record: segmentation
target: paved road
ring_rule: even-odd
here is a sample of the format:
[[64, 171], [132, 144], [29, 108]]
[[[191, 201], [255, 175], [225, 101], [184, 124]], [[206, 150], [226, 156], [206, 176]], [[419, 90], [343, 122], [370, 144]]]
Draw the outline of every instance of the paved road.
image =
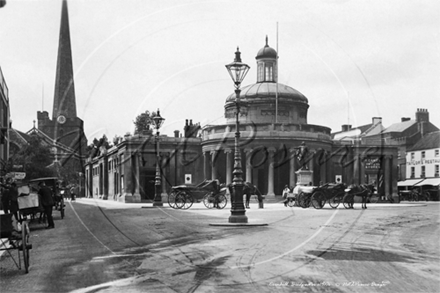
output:
[[67, 204], [66, 219], [55, 218], [56, 229], [44, 230], [42, 225], [32, 224], [32, 244], [31, 265], [29, 275], [17, 270], [9, 258], [1, 258], [1, 292], [236, 292], [440, 292], [440, 258], [439, 203], [387, 204], [370, 204], [367, 210], [356, 209], [352, 210], [325, 208], [321, 210], [294, 208], [286, 208], [280, 204], [266, 204], [264, 209], [258, 209], [255, 202], [247, 212], [250, 223], [267, 223], [269, 226], [247, 227], [213, 226], [209, 224], [227, 223], [230, 210], [208, 210], [201, 204], [196, 204], [189, 210], [156, 209], [149, 204], [125, 204], [87, 199]]

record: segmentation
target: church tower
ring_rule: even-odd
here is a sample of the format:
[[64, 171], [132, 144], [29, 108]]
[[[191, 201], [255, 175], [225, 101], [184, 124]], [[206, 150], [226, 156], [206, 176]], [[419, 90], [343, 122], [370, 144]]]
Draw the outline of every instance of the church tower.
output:
[[74, 164], [74, 170], [81, 171], [84, 161], [87, 142], [84, 132], [84, 122], [77, 116], [72, 55], [67, 0], [63, 0], [62, 5], [60, 29], [56, 73], [52, 118], [50, 120], [48, 111], [38, 111], [37, 115], [38, 121], [38, 129], [53, 141], [53, 149], [56, 154], [54, 159], [64, 166]]

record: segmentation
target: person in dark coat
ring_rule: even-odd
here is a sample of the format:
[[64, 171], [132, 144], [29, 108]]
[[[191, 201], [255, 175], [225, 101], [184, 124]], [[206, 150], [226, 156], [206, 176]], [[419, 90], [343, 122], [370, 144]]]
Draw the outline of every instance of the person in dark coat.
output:
[[18, 206], [18, 190], [17, 186], [15, 182], [13, 182], [10, 187], [9, 192], [9, 208], [11, 213], [14, 214], [14, 215], [17, 220], [19, 219], [18, 214], [19, 207]]
[[45, 228], [48, 229], [54, 228], [54, 223], [52, 215], [52, 213], [54, 202], [52, 190], [46, 186], [44, 182], [39, 183], [40, 188], [38, 192], [40, 196], [42, 205], [48, 221], [48, 226]]

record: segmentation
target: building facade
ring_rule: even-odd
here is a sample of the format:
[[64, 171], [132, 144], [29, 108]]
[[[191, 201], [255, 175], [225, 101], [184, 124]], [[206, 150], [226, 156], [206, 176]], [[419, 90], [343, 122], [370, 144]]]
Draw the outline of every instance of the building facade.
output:
[[6, 166], [9, 156], [9, 150], [10, 140], [9, 138], [10, 120], [9, 91], [2, 71], [0, 66], [0, 176], [2, 177], [6, 175]]
[[[277, 52], [269, 46], [266, 37], [266, 44], [256, 55], [257, 69], [256, 83], [242, 87], [240, 94], [240, 147], [243, 170], [243, 179], [256, 185], [260, 191], [268, 197], [281, 196], [284, 185], [294, 186], [298, 183], [297, 171], [302, 167], [313, 172], [309, 183], [313, 185], [318, 185], [339, 180], [347, 184], [375, 183], [381, 195], [392, 196], [397, 202], [397, 147], [384, 144], [369, 144], [361, 140], [333, 140], [330, 127], [309, 124], [307, 116], [309, 108], [308, 99], [296, 89], [278, 82]], [[172, 186], [186, 183], [195, 184], [207, 179], [217, 179], [222, 183], [231, 183], [232, 179], [236, 108], [235, 101], [237, 94], [233, 93], [226, 98], [224, 109], [226, 123], [217, 125], [206, 125], [200, 130], [200, 134], [189, 136], [160, 137], [160, 145], [163, 195], [164, 199]], [[86, 165], [86, 179], [89, 196], [131, 202], [154, 199], [155, 144], [153, 135], [139, 135], [126, 138], [111, 149], [102, 151], [99, 156], [89, 159]], [[377, 118], [369, 128], [370, 135], [377, 134], [383, 129]], [[307, 151], [304, 161], [298, 161], [296, 154], [301, 147], [305, 147]], [[193, 123], [186, 123], [185, 129]]]
[[440, 182], [439, 168], [440, 164], [440, 131], [435, 131], [437, 132], [428, 133], [409, 150], [406, 156], [406, 178], [413, 180], [420, 180], [415, 184], [419, 186], [426, 185], [438, 186]]

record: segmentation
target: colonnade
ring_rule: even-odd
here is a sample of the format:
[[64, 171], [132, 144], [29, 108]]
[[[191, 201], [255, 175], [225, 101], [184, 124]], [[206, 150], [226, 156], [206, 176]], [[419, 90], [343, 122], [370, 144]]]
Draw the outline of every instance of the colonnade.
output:
[[[234, 151], [230, 148], [226, 149], [210, 151], [206, 151], [203, 153], [204, 159], [204, 170], [205, 178], [219, 179], [219, 169], [224, 167], [218, 164], [225, 164], [225, 183], [228, 184], [232, 183], [233, 161]], [[267, 196], [275, 196], [275, 170], [277, 163], [275, 161], [275, 157], [277, 150], [275, 147], [265, 148], [266, 153], [267, 163], [261, 164], [266, 168], [267, 180]], [[253, 171], [254, 167], [252, 163], [252, 158], [253, 154], [256, 149], [248, 148], [243, 149], [245, 159], [243, 163], [244, 178], [242, 179], [246, 182], [250, 182], [255, 184], [255, 178], [253, 178]], [[289, 186], [296, 186], [297, 177], [295, 172], [299, 169], [300, 165], [295, 156], [296, 149], [293, 148], [288, 150], [288, 157], [289, 177]], [[311, 156], [307, 162], [307, 166], [310, 171], [314, 171], [316, 167], [314, 156]], [[325, 169], [323, 172], [320, 172], [320, 178], [325, 178], [327, 173]], [[225, 160], [220, 160], [219, 157], [222, 152], [225, 156]], [[328, 166], [327, 162], [324, 162], [320, 168]]]
[[[364, 159], [372, 157], [370, 156], [361, 155], [362, 149], [352, 149], [350, 153], [341, 155], [336, 152], [332, 153], [323, 149], [319, 150], [311, 150], [307, 163], [308, 170], [314, 172], [312, 185], [317, 185], [329, 182], [335, 182], [335, 175], [342, 175], [343, 182], [347, 184], [359, 184], [366, 183], [367, 172], [379, 174], [379, 169], [375, 170], [368, 170]], [[204, 170], [205, 178], [217, 179], [223, 175], [218, 169], [225, 170], [225, 175], [224, 179], [226, 184], [232, 183], [233, 159], [233, 149], [220, 149], [222, 150], [206, 151], [203, 153], [204, 157]], [[380, 170], [383, 175], [383, 191], [384, 195], [390, 195], [395, 193], [393, 182], [397, 180], [393, 174], [393, 164], [394, 159], [392, 155], [384, 154], [372, 156], [381, 160]], [[261, 164], [265, 170], [267, 181], [267, 196], [275, 196], [275, 169], [278, 164], [275, 160], [277, 149], [273, 147], [265, 148], [267, 162]], [[253, 171], [255, 167], [252, 163], [252, 155], [256, 149], [246, 148], [241, 151], [244, 153], [243, 162], [244, 181], [254, 183], [258, 179], [253, 177]], [[295, 156], [296, 149], [292, 148], [288, 150], [288, 178], [290, 186], [296, 186], [297, 178], [296, 172], [301, 167]], [[219, 159], [220, 154], [225, 155], [225, 160]]]

